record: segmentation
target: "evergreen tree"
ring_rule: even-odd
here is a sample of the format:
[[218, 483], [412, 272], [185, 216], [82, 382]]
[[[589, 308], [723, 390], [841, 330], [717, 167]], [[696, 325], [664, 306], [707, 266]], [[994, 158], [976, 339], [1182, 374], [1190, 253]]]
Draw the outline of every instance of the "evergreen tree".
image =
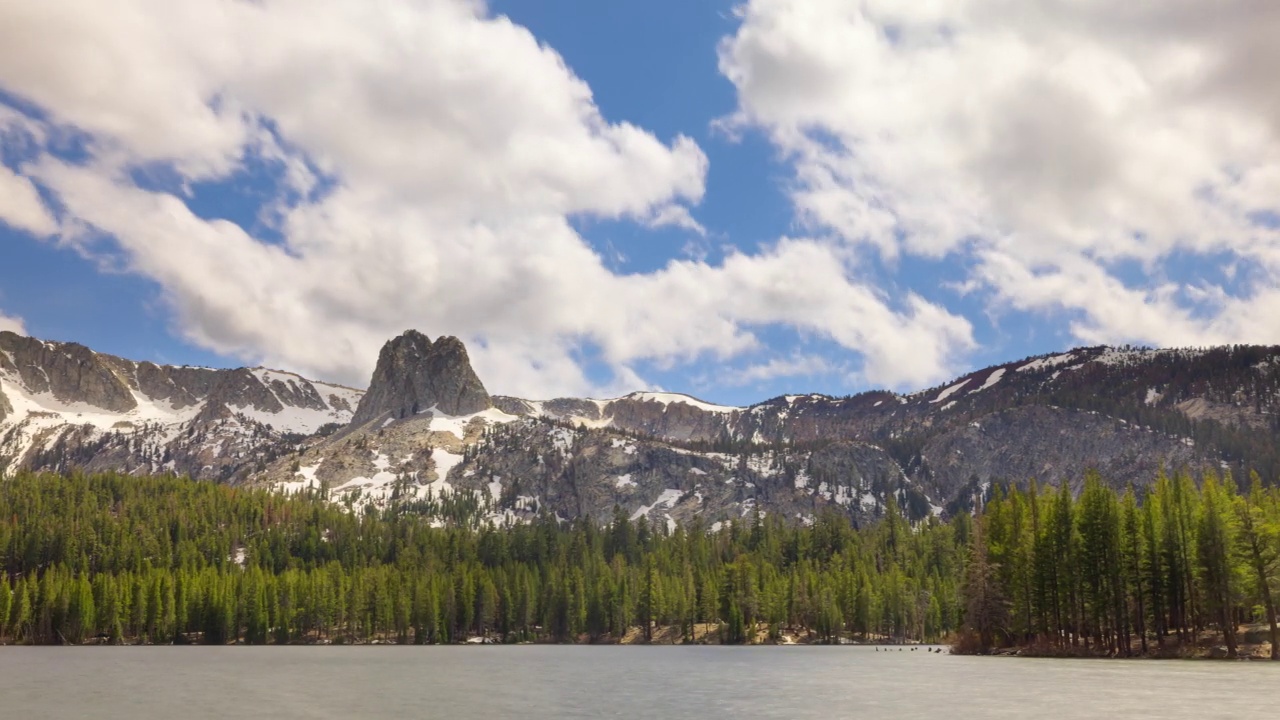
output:
[[991, 562], [985, 537], [984, 523], [980, 520], [974, 524], [974, 534], [968, 563], [965, 569], [963, 590], [966, 607], [966, 624], [969, 630], [976, 635], [977, 647], [980, 652], [987, 652], [996, 645], [996, 633], [1003, 631], [1006, 619], [1006, 602], [997, 578], [999, 568]]
[[1234, 606], [1235, 583], [1230, 558], [1232, 543], [1232, 531], [1228, 521], [1228, 498], [1213, 476], [1209, 476], [1204, 483], [1202, 507], [1197, 534], [1200, 580], [1208, 610], [1219, 626], [1230, 658], [1237, 657], [1236, 634], [1236, 623], [1233, 612]]
[[[1235, 499], [1235, 508], [1239, 521], [1240, 531], [1237, 537], [1242, 555], [1248, 568], [1255, 590], [1263, 605], [1270, 632], [1271, 660], [1280, 660], [1280, 629], [1277, 622], [1276, 597], [1280, 587], [1280, 510], [1273, 496], [1269, 499], [1263, 490], [1259, 476], [1255, 472], [1251, 478], [1251, 489], [1248, 496]], [[3, 599], [0, 597], [0, 617], [3, 617]]]

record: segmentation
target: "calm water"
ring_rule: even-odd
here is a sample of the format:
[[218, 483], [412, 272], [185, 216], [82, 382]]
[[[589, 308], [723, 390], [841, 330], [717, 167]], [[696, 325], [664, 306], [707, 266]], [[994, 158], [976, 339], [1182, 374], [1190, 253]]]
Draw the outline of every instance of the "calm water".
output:
[[1072, 661], [961, 657], [909, 651], [875, 652], [871, 647], [520, 647], [0, 648], [0, 718], [506, 718], [652, 717], [657, 718], [919, 718], [957, 720], [964, 718], [1162, 718], [1275, 717], [1280, 708], [1280, 664], [1171, 661]]

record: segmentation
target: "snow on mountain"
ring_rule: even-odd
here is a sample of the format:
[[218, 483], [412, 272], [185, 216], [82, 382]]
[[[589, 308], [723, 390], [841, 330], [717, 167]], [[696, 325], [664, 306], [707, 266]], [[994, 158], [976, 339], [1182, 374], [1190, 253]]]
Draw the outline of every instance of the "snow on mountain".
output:
[[970, 391], [970, 394], [981, 392], [995, 386], [1003, 377], [1005, 373], [1005, 368], [998, 368], [988, 376], [983, 385], [975, 389]]
[[708, 412], [724, 413], [739, 412], [744, 408], [718, 405], [705, 402], [691, 396], [679, 393], [659, 392], [635, 392], [627, 395], [619, 399], [627, 399], [645, 402], [655, 402], [667, 405], [675, 403], [689, 405]]
[[262, 411], [250, 406], [236, 406], [232, 405], [228, 408], [238, 414], [242, 414], [253, 421], [270, 426], [277, 431], [307, 435], [313, 434], [325, 425], [332, 424], [345, 425], [351, 419], [351, 411], [329, 408], [323, 410], [286, 406], [279, 412]]
[[[261, 453], [287, 435], [308, 436], [326, 425], [346, 425], [363, 393], [359, 390], [305, 379], [293, 373], [263, 368], [219, 370], [140, 363], [92, 351], [76, 344], [47, 342], [5, 333], [0, 338], [0, 470], [28, 465], [37, 454], [48, 453], [67, 444], [97, 447], [103, 462], [141, 472], [171, 471], [221, 479], [243, 463], [245, 453]], [[43, 461], [58, 463], [56, 455]]]
[[969, 381], [969, 379], [965, 379], [941, 391], [938, 396], [928, 402], [935, 404], [941, 402], [942, 402], [965, 386]]
[[1199, 467], [1226, 459], [1208, 422], [1234, 426], [1258, 447], [1274, 447], [1280, 348], [1244, 347], [1183, 351], [1082, 348], [972, 372], [945, 384], [907, 396], [878, 390], [842, 398], [810, 394], [783, 395], [743, 408], [713, 404], [682, 393], [646, 391], [611, 399], [563, 398], [541, 401], [487, 395], [459, 340], [407, 333], [386, 346], [373, 379], [376, 395], [266, 368], [223, 370], [166, 367], [103, 356], [76, 345], [42, 342], [0, 333], [0, 467], [62, 471], [71, 467], [141, 473], [170, 471], [205, 479], [272, 487], [284, 492], [321, 492], [353, 509], [404, 502], [437, 518], [467, 513], [489, 523], [515, 522], [537, 513], [608, 521], [615, 505], [660, 527], [704, 516], [709, 524], [761, 512], [810, 523], [824, 506], [865, 519], [884, 512], [889, 496], [913, 519], [965, 510], [991, 484], [1032, 477], [1042, 482], [1075, 482], [1091, 467], [1118, 483], [1142, 483], [1164, 467]]
[[57, 428], [88, 426], [98, 433], [135, 431], [146, 426], [162, 426], [158, 433], [162, 441], [171, 439], [180, 425], [191, 420], [200, 410], [196, 407], [177, 409], [165, 402], [155, 402], [134, 390], [135, 408], [123, 413], [111, 412], [83, 402], [71, 402], [60, 400], [51, 393], [30, 392], [13, 374], [0, 373], [0, 391], [8, 400], [12, 411], [0, 424], [0, 457], [23, 458], [38, 442], [55, 440]]
[[497, 408], [491, 408], [466, 415], [457, 416], [447, 415], [434, 406], [423, 412], [430, 415], [429, 427], [431, 431], [452, 433], [460, 440], [464, 439], [465, 428], [472, 422], [478, 419], [490, 423], [505, 423], [517, 420], [517, 416], [509, 414]]
[[1054, 367], [1068, 363], [1075, 359], [1075, 353], [1069, 352], [1031, 361], [1017, 368], [1016, 372], [1030, 372], [1042, 370]]

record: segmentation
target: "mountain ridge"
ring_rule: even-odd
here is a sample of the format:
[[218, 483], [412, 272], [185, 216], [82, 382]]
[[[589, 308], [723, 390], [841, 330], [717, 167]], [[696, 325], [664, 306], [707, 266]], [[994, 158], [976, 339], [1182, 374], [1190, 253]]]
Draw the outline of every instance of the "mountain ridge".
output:
[[744, 407], [718, 405], [678, 392], [638, 391], [613, 399], [559, 398], [539, 401], [487, 394], [460, 340], [408, 331], [384, 345], [367, 391], [309, 380], [295, 373], [264, 368], [211, 369], [154, 365], [95, 353], [86, 347], [0, 334], [0, 465], [65, 471], [74, 468], [189, 474], [194, 477], [326, 494], [353, 507], [397, 505], [452, 520], [508, 522], [547, 512], [563, 517], [607, 518], [615, 506], [665, 524], [700, 517], [710, 524], [761, 511], [805, 523], [828, 508], [862, 519], [897, 504], [915, 519], [968, 509], [996, 484], [1030, 480], [1077, 483], [1092, 468], [1119, 484], [1147, 484], [1162, 468], [1245, 472], [1255, 467], [1274, 478], [1280, 390], [1280, 347], [1246, 346], [1158, 350], [1096, 346], [1034, 356], [977, 370], [910, 395], [878, 390], [838, 397], [821, 394], [783, 395]]

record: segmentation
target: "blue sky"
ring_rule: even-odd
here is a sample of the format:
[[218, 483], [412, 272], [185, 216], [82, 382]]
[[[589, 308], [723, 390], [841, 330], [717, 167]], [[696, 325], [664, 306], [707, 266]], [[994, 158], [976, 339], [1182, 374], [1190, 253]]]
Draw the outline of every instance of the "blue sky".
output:
[[[796, 0], [621, 3], [440, 0], [364, 4], [350, 0], [198, 3], [127, 0], [115, 16], [87, 0], [54, 0], [22, 15], [0, 12], [0, 325], [137, 359], [218, 366], [264, 363], [331, 380], [362, 385], [382, 340], [407, 327], [465, 338], [491, 391], [532, 396], [613, 393], [654, 386], [739, 405], [790, 392], [850, 393], [872, 388], [917, 389], [981, 366], [1078, 345], [1106, 342], [1169, 345], [1280, 341], [1279, 268], [1280, 112], [1234, 63], [1251, 68], [1280, 16], [1236, 14], [1234, 2], [1211, 22], [1187, 7], [1149, 8], [1122, 19], [1111, 10], [1032, 2], [1025, 18], [992, 14], [996, 0], [964, 0], [951, 9]], [[1220, 64], [1168, 70], [1173, 47], [1194, 47]]]

